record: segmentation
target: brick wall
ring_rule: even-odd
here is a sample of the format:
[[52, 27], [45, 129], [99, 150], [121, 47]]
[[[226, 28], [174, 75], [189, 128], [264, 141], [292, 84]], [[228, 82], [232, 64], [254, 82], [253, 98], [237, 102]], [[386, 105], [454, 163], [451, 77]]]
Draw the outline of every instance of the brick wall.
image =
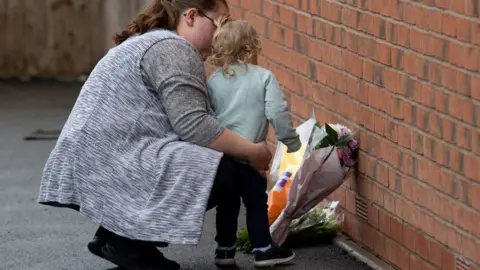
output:
[[356, 178], [346, 182], [332, 197], [341, 201], [346, 213], [345, 233], [385, 260], [402, 269], [478, 269], [480, 262], [480, 0], [228, 0], [234, 17], [248, 19], [264, 37], [264, 51], [258, 58], [259, 64], [272, 70], [286, 91], [294, 118], [298, 121], [308, 118], [313, 109], [319, 121], [338, 122], [360, 130], [359, 136], [362, 149]]

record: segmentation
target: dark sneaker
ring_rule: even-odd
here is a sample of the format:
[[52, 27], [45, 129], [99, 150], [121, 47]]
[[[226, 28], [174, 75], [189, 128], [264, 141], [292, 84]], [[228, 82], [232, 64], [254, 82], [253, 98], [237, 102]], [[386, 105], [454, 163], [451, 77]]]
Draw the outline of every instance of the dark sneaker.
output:
[[220, 268], [225, 268], [234, 267], [236, 266], [235, 255], [236, 251], [235, 249], [225, 250], [221, 250], [217, 249], [215, 252], [215, 265]]
[[105, 258], [109, 261], [125, 270], [156, 270], [160, 269], [165, 270], [179, 270], [181, 265], [164, 257], [164, 255], [153, 245], [143, 245], [135, 250], [129, 248], [127, 249], [118, 246], [118, 248], [108, 243], [102, 248], [102, 252]]
[[254, 253], [255, 259], [254, 263], [255, 267], [271, 267], [276, 265], [283, 264], [287, 263], [291, 261], [295, 258], [295, 253], [287, 249], [279, 248], [281, 247], [272, 246], [270, 249], [264, 252], [260, 251], [255, 251]]

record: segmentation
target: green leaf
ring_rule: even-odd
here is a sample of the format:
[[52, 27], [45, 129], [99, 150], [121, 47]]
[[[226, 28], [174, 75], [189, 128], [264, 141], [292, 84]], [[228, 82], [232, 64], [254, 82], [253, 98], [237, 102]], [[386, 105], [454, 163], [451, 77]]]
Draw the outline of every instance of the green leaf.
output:
[[327, 124], [325, 124], [327, 134], [328, 134], [331, 139], [334, 144], [338, 141], [338, 134], [332, 127]]
[[250, 253], [252, 251], [252, 247], [248, 232], [246, 228], [243, 228], [239, 230], [237, 234], [237, 241], [236, 245], [237, 247], [237, 251], [242, 252]]
[[358, 131], [356, 131], [349, 134], [350, 135], [345, 136], [335, 143], [336, 146], [339, 147], [345, 147], [348, 143], [350, 140], [354, 138]]
[[321, 143], [319, 143], [317, 148], [324, 148], [329, 146], [334, 145], [334, 143], [330, 137], [331, 136], [328, 136], [326, 137], [319, 142]]

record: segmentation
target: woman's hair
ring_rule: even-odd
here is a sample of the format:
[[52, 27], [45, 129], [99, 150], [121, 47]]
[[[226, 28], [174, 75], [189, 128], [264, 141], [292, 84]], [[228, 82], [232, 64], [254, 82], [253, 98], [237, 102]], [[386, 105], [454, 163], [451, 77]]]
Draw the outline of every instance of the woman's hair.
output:
[[218, 67], [222, 67], [223, 71], [226, 76], [233, 76], [235, 72], [229, 68], [233, 64], [244, 64], [247, 68], [247, 63], [252, 57], [260, 52], [261, 48], [261, 42], [260, 37], [254, 27], [248, 22], [244, 20], [232, 20], [225, 18], [217, 23], [218, 27], [214, 35], [212, 53], [210, 60], [212, 64]]
[[121, 32], [116, 34], [113, 38], [117, 46], [130, 37], [138, 34], [142, 34], [154, 28], [160, 28], [170, 30], [174, 30], [178, 25], [182, 12], [190, 8], [198, 8], [201, 12], [212, 11], [216, 9], [219, 2], [226, 4], [226, 0], [152, 0], [134, 19], [131, 23], [126, 26]]

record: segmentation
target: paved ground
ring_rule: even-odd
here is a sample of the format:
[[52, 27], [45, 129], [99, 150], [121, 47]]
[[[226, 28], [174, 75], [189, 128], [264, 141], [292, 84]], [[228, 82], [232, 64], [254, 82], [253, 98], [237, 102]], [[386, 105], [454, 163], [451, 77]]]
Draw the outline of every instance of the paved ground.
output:
[[[115, 269], [114, 266], [89, 254], [85, 245], [90, 239], [95, 229], [95, 225], [74, 211], [41, 206], [36, 201], [40, 177], [44, 163], [54, 144], [54, 141], [24, 141], [22, 137], [39, 128], [48, 129], [57, 129], [62, 126], [77, 95], [80, 85], [42, 82], [24, 84], [8, 82], [0, 82], [0, 270], [58, 270], [63, 269], [96, 270]], [[294, 264], [283, 268], [288, 269], [352, 269], [361, 270], [370, 268], [348, 256], [341, 250], [334, 246], [319, 247], [297, 250], [297, 259]], [[214, 248], [214, 216], [208, 212], [202, 241], [198, 247], [174, 246], [166, 250], [167, 255], [181, 263], [183, 269], [215, 269], [212, 265], [212, 252]], [[242, 255], [238, 258], [241, 269], [251, 269], [250, 257]]]

